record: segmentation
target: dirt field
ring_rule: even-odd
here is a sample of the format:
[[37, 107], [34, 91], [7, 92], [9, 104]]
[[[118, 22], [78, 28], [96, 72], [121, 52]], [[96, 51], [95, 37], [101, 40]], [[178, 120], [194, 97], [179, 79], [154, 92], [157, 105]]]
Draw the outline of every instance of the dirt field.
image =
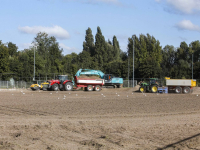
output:
[[193, 94], [154, 94], [150, 93], [144, 94], [136, 92], [132, 88], [114, 89], [110, 88], [104, 89], [100, 92], [73, 91], [69, 92], [63, 91], [33, 91], [24, 89], [22, 90], [0, 90], [0, 149], [7, 150], [13, 149], [48, 150], [68, 150], [107, 149], [112, 149], [117, 150], [126, 149], [130, 150], [134, 149], [144, 150], [148, 149], [152, 150], [191, 149], [200, 149], [200, 89], [196, 88]]

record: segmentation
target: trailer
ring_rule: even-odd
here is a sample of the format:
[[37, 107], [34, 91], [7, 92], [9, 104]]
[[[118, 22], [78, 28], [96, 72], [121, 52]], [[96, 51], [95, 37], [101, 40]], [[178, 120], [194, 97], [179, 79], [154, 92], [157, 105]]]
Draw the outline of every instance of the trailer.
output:
[[102, 87], [105, 83], [104, 79], [100, 79], [84, 78], [79, 78], [76, 76], [74, 77], [75, 87], [76, 85], [75, 89], [82, 88], [83, 88], [87, 91], [94, 91], [92, 90], [96, 91], [100, 91], [102, 88]]
[[182, 92], [186, 94], [194, 92], [193, 91], [193, 87], [197, 86], [196, 85], [196, 80], [194, 79], [174, 79], [166, 78], [166, 86], [167, 86], [169, 91], [171, 90], [172, 92], [172, 90], [176, 92], [174, 93], [182, 93]]
[[63, 91], [70, 91], [74, 89], [85, 88], [86, 91], [100, 91], [105, 83], [104, 79], [99, 79], [101, 78], [96, 79], [90, 78], [92, 77], [84, 78], [79, 78], [76, 76], [74, 76], [74, 79], [75, 87], [73, 87], [73, 84], [71, 80], [70, 81], [67, 75], [58, 75], [57, 78], [58, 79], [48, 80], [48, 83], [47, 90], [58, 91], [58, 90]]
[[123, 78], [117, 77], [113, 76], [115, 75], [109, 74], [105, 74], [101, 71], [100, 70], [84, 69], [79, 69], [75, 75], [75, 76], [80, 77], [82, 75], [90, 76], [94, 75], [95, 76], [99, 76], [100, 78], [105, 80], [104, 86], [106, 87], [111, 86], [119, 88], [123, 87]]

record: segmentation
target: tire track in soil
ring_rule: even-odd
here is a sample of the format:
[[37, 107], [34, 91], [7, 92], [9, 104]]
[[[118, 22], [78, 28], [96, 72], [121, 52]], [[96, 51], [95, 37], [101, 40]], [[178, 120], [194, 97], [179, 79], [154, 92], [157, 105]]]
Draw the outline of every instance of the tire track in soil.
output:
[[192, 136], [191, 136], [177, 142], [169, 144], [161, 148], [156, 149], [159, 150], [165, 150], [173, 148], [174, 149], [182, 149], [187, 147], [188, 149], [192, 149], [196, 150], [200, 149], [200, 133], [197, 134]]
[[17, 108], [8, 107], [4, 106], [0, 106], [0, 110], [1, 114], [10, 115], [14, 115], [12, 114], [18, 115], [16, 114], [21, 115], [25, 115], [23, 114], [35, 116], [36, 115], [44, 116], [53, 115], [57, 116], [59, 114], [45, 112], [39, 111], [28, 110]]

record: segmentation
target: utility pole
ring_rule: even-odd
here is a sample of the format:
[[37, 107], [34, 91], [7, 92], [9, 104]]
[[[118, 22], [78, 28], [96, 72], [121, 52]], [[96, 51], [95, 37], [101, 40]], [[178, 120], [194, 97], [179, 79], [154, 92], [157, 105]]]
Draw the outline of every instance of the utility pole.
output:
[[193, 52], [192, 54], [192, 80], [193, 78]]
[[128, 88], [129, 86], [129, 50], [128, 52]]
[[34, 49], [34, 74], [33, 81], [35, 81], [35, 46]]
[[[134, 87], [134, 38], [133, 40], [133, 89]], [[133, 38], [133, 37], [132, 36], [132, 38]]]

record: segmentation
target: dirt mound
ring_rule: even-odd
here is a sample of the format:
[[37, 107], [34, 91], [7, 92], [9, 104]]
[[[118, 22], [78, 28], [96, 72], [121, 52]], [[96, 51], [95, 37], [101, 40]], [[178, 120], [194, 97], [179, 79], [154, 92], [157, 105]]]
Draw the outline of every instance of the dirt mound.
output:
[[90, 76], [82, 75], [76, 78], [80, 79], [102, 79], [98, 76]]

